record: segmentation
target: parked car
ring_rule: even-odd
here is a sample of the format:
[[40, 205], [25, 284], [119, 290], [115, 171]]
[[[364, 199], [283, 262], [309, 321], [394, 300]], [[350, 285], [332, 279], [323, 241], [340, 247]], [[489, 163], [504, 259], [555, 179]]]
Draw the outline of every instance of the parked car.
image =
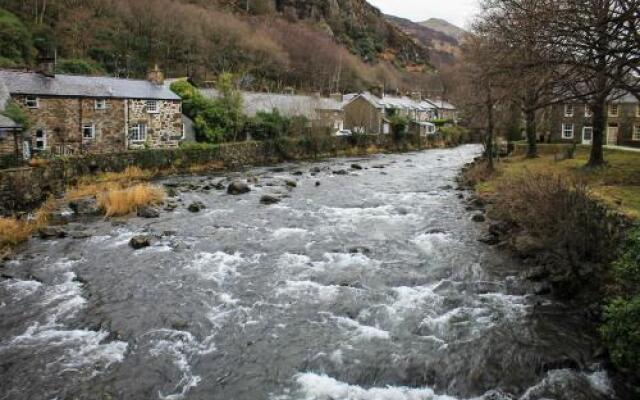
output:
[[341, 130], [340, 130], [335, 133], [335, 136], [351, 136], [352, 134], [351, 130], [345, 129]]

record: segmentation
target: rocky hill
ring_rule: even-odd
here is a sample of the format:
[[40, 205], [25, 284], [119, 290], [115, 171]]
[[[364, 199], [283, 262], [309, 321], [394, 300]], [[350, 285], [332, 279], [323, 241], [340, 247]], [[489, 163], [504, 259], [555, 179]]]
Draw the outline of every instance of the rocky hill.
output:
[[452, 24], [445, 20], [436, 18], [432, 18], [430, 19], [419, 23], [419, 24], [430, 29], [440, 32], [457, 40], [461, 40], [462, 36], [467, 33], [464, 29]]
[[443, 20], [431, 19], [422, 23], [416, 23], [407, 19], [391, 16], [386, 16], [387, 20], [396, 26], [422, 46], [428, 49], [431, 63], [437, 67], [443, 68], [455, 64], [460, 52], [460, 41], [465, 31]]

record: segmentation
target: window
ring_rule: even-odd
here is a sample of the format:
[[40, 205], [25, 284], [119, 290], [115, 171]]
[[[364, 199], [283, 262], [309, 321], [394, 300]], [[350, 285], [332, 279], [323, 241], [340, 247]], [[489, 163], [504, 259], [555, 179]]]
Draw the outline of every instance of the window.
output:
[[632, 140], [636, 141], [640, 141], [640, 124], [636, 125], [635, 125], [633, 134], [632, 139]]
[[157, 100], [147, 100], [146, 103], [147, 112], [150, 113], [158, 113], [159, 111], [159, 105]]
[[95, 102], [95, 109], [98, 110], [106, 110], [107, 106], [106, 101], [105, 99], [97, 99]]
[[618, 104], [610, 104], [609, 109], [609, 116], [613, 117], [617, 117], [618, 115]]
[[592, 141], [593, 133], [593, 128], [591, 127], [584, 127], [583, 130], [583, 141], [588, 142]]
[[187, 139], [186, 138], [186, 124], [183, 123], [182, 126], [182, 133], [181, 140]]
[[46, 149], [46, 141], [47, 143], [46, 133], [44, 129], [40, 128], [36, 130], [35, 137], [35, 143], [34, 150], [38, 151], [42, 151]]
[[34, 96], [26, 96], [25, 101], [25, 105], [27, 108], [31, 108], [34, 109], [39, 108], [39, 101], [38, 97]]
[[572, 124], [562, 124], [562, 139], [573, 139], [574, 135], [574, 125]]
[[95, 137], [96, 129], [95, 124], [84, 124], [82, 128], [82, 132], [83, 140], [91, 140], [95, 139]]
[[136, 142], [138, 143], [147, 141], [146, 140], [146, 138], [147, 128], [145, 124], [139, 124], [132, 126], [130, 129], [130, 139], [132, 142]]
[[564, 107], [564, 116], [567, 117], [573, 117], [574, 113], [574, 106], [571, 104], [566, 104]]
[[585, 109], [584, 116], [587, 118], [589, 118], [593, 116], [591, 109], [589, 105], [585, 105]]

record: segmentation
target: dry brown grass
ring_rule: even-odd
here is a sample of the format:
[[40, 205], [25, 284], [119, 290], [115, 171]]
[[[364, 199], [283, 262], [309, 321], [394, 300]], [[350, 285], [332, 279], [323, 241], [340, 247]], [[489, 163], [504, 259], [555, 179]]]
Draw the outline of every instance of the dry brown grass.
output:
[[212, 161], [207, 163], [199, 164], [195, 164], [188, 167], [188, 172], [192, 174], [196, 174], [204, 172], [224, 170], [225, 166], [224, 162], [220, 160], [221, 161]]
[[96, 197], [99, 207], [104, 210], [107, 217], [127, 215], [135, 211], [140, 207], [162, 203], [165, 197], [165, 192], [161, 187], [145, 184], [140, 184], [132, 187], [112, 190], [108, 190], [98, 193]]
[[42, 158], [33, 158], [28, 161], [28, 165], [32, 167], [43, 167], [49, 164], [50, 162], [49, 160]]
[[33, 225], [32, 223], [14, 218], [4, 218], [0, 217], [0, 251], [7, 246], [14, 246], [27, 240], [33, 231]]

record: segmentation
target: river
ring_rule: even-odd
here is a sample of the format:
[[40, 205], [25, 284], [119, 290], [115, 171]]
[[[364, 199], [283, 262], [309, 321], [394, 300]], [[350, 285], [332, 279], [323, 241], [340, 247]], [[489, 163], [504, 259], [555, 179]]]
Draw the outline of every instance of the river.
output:
[[[463, 165], [476, 157], [480, 148], [471, 145], [450, 149], [286, 165], [218, 176], [171, 178], [169, 184], [192, 183], [191, 190], [180, 192], [181, 207], [156, 219], [96, 220], [81, 226], [93, 234], [87, 239], [34, 240], [0, 269], [0, 399], [48, 399], [403, 400], [515, 399], [596, 400], [616, 398], [606, 372], [597, 364], [598, 345], [580, 316], [569, 305], [530, 293], [518, 261], [478, 241], [486, 227], [475, 222], [453, 180]], [[233, 197], [222, 191], [197, 189], [227, 178], [252, 178], [252, 192]], [[154, 237], [152, 246], [135, 251], [127, 245], [132, 236], [145, 233]], [[289, 195], [281, 203], [269, 206], [259, 204], [260, 196], [276, 192]], [[208, 207], [199, 213], [190, 213], [185, 207], [196, 200]], [[284, 180], [296, 180], [297, 188], [286, 187]]]

